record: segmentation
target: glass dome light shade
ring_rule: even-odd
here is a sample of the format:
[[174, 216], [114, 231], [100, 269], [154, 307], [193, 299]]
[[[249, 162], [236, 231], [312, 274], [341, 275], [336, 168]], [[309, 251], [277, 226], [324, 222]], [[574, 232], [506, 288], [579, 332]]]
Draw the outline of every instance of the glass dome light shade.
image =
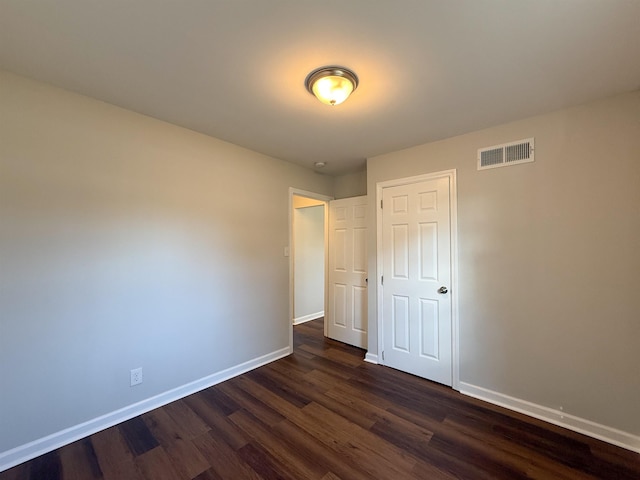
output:
[[357, 87], [358, 83], [358, 79], [354, 73], [342, 67], [324, 67], [310, 73], [305, 82], [307, 89], [317, 97], [324, 104], [335, 106], [345, 101]]

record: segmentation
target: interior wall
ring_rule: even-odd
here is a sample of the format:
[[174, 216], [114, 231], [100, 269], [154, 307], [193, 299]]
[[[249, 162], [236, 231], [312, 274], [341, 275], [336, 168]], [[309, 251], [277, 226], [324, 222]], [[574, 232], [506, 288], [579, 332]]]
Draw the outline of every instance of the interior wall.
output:
[[334, 197], [337, 199], [367, 195], [367, 172], [366, 169], [358, 172], [354, 172], [334, 177]]
[[293, 223], [294, 235], [294, 324], [320, 317], [324, 315], [325, 285], [325, 252], [324, 237], [325, 209], [324, 205], [313, 206], [294, 209], [294, 219]]
[[324, 201], [293, 194], [292, 198], [292, 205], [294, 209], [315, 206], [324, 205]]
[[[289, 186], [332, 196], [332, 178], [178, 127], [97, 101], [0, 71], [0, 453], [283, 348], [289, 345], [289, 259], [282, 254], [288, 242]], [[144, 367], [143, 384], [129, 387], [129, 369]]]
[[[640, 223], [640, 91], [369, 159], [367, 166], [369, 192], [376, 192], [376, 182], [456, 168], [458, 179], [460, 381], [555, 409], [639, 436], [640, 420], [637, 410], [640, 397], [640, 316], [640, 254], [638, 250]], [[483, 171], [476, 170], [477, 149], [535, 136], [535, 162]], [[377, 282], [370, 282], [369, 313], [369, 353], [377, 354]], [[376, 271], [376, 224], [369, 230], [370, 278], [379, 278], [381, 273]], [[371, 201], [371, 217], [375, 223], [376, 201]]]

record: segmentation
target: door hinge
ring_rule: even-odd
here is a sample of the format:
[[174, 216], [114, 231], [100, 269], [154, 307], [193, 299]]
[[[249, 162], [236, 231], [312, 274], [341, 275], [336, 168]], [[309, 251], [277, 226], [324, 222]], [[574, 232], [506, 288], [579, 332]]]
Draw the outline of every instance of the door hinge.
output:
[[382, 351], [382, 359], [384, 363], [385, 360], [384, 351]]
[[384, 278], [385, 277], [381, 276], [381, 285], [384, 285]]
[[381, 200], [380, 203], [380, 208], [383, 209], [383, 200]]

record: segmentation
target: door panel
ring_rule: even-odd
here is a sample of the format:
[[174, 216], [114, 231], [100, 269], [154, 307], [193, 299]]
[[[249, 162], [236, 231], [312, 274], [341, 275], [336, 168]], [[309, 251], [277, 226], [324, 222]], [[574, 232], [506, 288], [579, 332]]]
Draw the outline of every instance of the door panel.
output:
[[366, 334], [367, 318], [366, 312], [367, 298], [367, 287], [353, 286], [353, 302], [354, 308], [353, 329]]
[[399, 279], [408, 279], [409, 271], [409, 238], [408, 225], [404, 224], [397, 224], [392, 226], [393, 231], [392, 240], [392, 252], [393, 277]]
[[335, 270], [341, 272], [346, 272], [347, 258], [347, 252], [348, 248], [347, 244], [348, 240], [347, 237], [347, 233], [345, 229], [335, 229], [333, 239], [334, 267]]
[[452, 318], [450, 293], [440, 294], [437, 290], [442, 286], [451, 287], [451, 236], [450, 191], [449, 178], [444, 177], [410, 184], [382, 188], [383, 201], [382, 222], [383, 282], [382, 288], [383, 302], [383, 364], [448, 385], [452, 385]]
[[437, 223], [430, 222], [432, 223], [421, 223], [419, 226], [419, 233], [420, 235], [419, 242], [421, 265], [420, 279], [424, 280], [438, 280], [438, 240]]
[[420, 351], [422, 355], [437, 360], [439, 359], [439, 333], [438, 306], [437, 302], [421, 299], [420, 302], [420, 313], [421, 347]]
[[393, 348], [400, 351], [409, 352], [410, 350], [410, 330], [409, 321], [410, 317], [409, 308], [409, 298], [405, 296], [393, 295], [393, 311], [394, 337]]
[[333, 287], [334, 297], [333, 308], [329, 308], [333, 315], [332, 317], [334, 325], [338, 327], [346, 327], [347, 298], [346, 291], [346, 285], [340, 284], [334, 284]]
[[329, 201], [329, 307], [326, 315], [327, 333], [328, 337], [362, 348], [366, 348], [367, 336], [367, 254], [366, 250], [367, 230], [367, 200], [365, 196]]
[[353, 265], [353, 271], [362, 274], [366, 274], [367, 270], [366, 245], [366, 228], [358, 227], [353, 229], [354, 242]]

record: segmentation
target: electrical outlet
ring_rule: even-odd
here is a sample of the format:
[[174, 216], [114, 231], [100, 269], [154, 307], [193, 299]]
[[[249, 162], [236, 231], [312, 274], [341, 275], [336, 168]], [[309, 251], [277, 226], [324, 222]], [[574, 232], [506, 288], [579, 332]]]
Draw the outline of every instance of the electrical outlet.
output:
[[141, 366], [140, 368], [132, 369], [130, 372], [130, 385], [133, 386], [137, 385], [142, 383], [143, 379], [143, 371]]

